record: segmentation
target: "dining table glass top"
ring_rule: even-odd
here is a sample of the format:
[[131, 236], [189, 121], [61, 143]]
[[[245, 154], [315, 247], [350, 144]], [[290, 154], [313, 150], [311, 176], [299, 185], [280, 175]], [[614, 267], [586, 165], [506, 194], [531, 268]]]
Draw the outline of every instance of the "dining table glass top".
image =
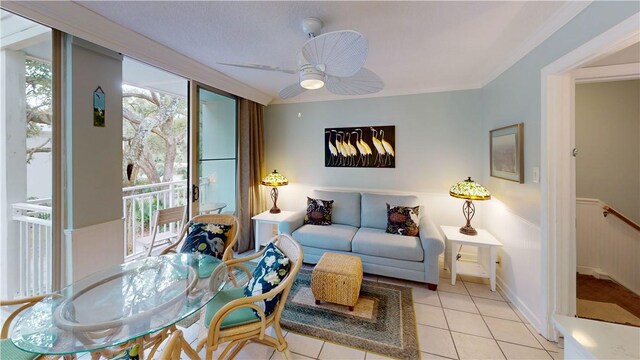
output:
[[[25, 351], [41, 354], [68, 354], [96, 350], [120, 344], [163, 329], [195, 313], [210, 301], [224, 284], [227, 272], [223, 267], [216, 269], [223, 262], [211, 256], [196, 254], [173, 254], [161, 256], [150, 257], [122, 264], [91, 275], [74, 283], [46, 298], [19, 314], [10, 330], [10, 338], [15, 345]], [[212, 277], [217, 277], [219, 281], [210, 281]]]

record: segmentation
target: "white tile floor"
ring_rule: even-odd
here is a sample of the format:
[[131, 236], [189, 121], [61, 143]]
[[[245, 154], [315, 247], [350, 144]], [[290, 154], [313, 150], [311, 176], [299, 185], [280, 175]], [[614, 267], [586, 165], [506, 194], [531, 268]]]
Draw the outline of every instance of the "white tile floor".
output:
[[[455, 286], [450, 285], [447, 270], [442, 270], [437, 292], [427, 290], [425, 284], [371, 275], [366, 276], [367, 280], [392, 283], [412, 287], [420, 350], [422, 359], [563, 359], [563, 350], [555, 343], [548, 341], [538, 334], [535, 330], [499, 292], [491, 292], [488, 285], [481, 280], [470, 277], [463, 277], [457, 281]], [[294, 333], [287, 333], [285, 337], [288, 343], [294, 359], [359, 359], [364, 360], [389, 359], [377, 354], [362, 351]], [[263, 345], [253, 343], [245, 347], [238, 355], [237, 359], [281, 359], [282, 355]], [[196, 324], [191, 327], [183, 330], [188, 341], [195, 347], [198, 330]], [[204, 359], [204, 350], [200, 354]], [[214, 353], [214, 358], [220, 351]]]

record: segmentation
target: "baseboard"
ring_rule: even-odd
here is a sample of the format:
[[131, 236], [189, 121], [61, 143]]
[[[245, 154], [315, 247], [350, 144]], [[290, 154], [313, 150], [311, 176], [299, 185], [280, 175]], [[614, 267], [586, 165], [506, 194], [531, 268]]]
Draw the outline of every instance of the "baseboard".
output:
[[592, 276], [598, 279], [607, 280], [617, 282], [617, 281], [608, 274], [602, 270], [598, 268], [594, 268], [582, 266], [578, 266], [577, 271], [579, 274]]
[[507, 298], [507, 300], [513, 304], [520, 312], [526, 319], [540, 334], [545, 334], [545, 332], [541, 331], [543, 327], [542, 321], [531, 310], [504, 282], [500, 276], [496, 276], [496, 284], [497, 286]]

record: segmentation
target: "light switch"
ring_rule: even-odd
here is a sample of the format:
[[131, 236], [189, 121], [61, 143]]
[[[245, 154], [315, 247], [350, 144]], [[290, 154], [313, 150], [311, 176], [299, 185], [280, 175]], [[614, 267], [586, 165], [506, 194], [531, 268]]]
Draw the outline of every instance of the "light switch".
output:
[[540, 177], [539, 171], [539, 167], [533, 167], [532, 171], [533, 183], [539, 183], [539, 175]]

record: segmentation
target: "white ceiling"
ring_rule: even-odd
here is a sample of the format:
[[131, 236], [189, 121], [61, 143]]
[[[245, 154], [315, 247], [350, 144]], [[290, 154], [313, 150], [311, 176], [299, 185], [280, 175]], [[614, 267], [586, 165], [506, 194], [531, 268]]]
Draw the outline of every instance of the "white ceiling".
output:
[[[361, 33], [369, 39], [369, 55], [365, 66], [378, 74], [385, 83], [385, 89], [375, 96], [407, 94], [457, 89], [478, 88], [494, 78], [578, 13], [585, 5], [572, 2], [316, 2], [307, 1], [287, 2], [205, 2], [80, 1], [80, 5], [96, 13], [276, 98], [279, 90], [297, 81], [296, 75], [222, 66], [218, 62], [263, 64], [292, 69], [296, 67], [295, 55], [306, 40], [300, 25], [302, 19], [312, 16], [322, 19], [326, 25], [322, 32], [350, 29]], [[307, 92], [292, 101], [310, 101], [323, 99], [342, 98], [322, 90]]]

